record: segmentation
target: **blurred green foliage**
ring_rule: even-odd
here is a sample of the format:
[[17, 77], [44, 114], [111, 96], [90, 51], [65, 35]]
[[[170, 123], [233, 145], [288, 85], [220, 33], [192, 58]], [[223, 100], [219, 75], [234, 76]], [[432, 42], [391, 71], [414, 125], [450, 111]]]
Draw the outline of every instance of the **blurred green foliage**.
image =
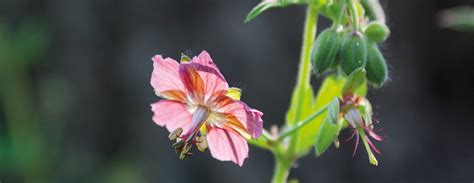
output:
[[449, 28], [457, 31], [470, 32], [474, 32], [474, 7], [466, 6], [459, 6], [461, 7], [456, 7], [442, 11], [439, 16], [439, 22], [440, 26]]

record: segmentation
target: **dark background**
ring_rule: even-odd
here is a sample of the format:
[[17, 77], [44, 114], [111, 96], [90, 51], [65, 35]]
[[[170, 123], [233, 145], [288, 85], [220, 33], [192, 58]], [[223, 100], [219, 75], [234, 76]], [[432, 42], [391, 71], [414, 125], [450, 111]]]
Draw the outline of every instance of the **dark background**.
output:
[[[0, 0], [0, 15], [12, 28], [31, 18], [44, 22], [50, 30], [50, 46], [46, 53], [27, 71], [42, 133], [58, 130], [55, 143], [49, 142], [50, 182], [268, 182], [272, 176], [273, 160], [269, 152], [251, 146], [249, 158], [241, 169], [232, 163], [213, 160], [208, 151], [180, 161], [171, 147], [167, 130], [154, 124], [151, 119], [150, 103], [158, 100], [149, 84], [152, 65], [150, 59], [155, 53], [178, 59], [181, 52], [188, 50], [197, 55], [203, 48], [209, 52], [230, 84], [244, 89], [243, 98], [249, 105], [264, 112], [264, 127], [268, 129], [273, 124], [282, 125], [292, 89], [295, 83], [305, 8], [298, 6], [267, 11], [248, 24], [243, 23], [245, 16], [259, 1], [253, 0], [204, 0], [200, 1], [178, 0]], [[392, 1], [384, 0], [383, 4], [386, 10], [392, 35], [382, 47], [390, 66], [390, 82], [381, 89], [371, 89], [368, 96], [381, 123], [386, 141], [377, 144], [382, 153], [378, 158], [380, 163], [378, 167], [371, 166], [362, 148], [355, 158], [351, 157], [353, 144], [343, 144], [341, 149], [332, 148], [319, 159], [311, 155], [299, 160], [290, 176], [305, 182], [474, 182], [474, 34], [441, 28], [437, 24], [437, 13], [446, 8], [462, 5], [473, 5], [471, 0], [432, 0]], [[2, 183], [23, 182], [22, 176], [16, 169], [0, 164], [0, 179]], [[0, 109], [0, 133], [6, 134], [5, 113]], [[319, 22], [319, 30], [330, 25], [326, 19]], [[319, 86], [321, 78], [313, 78], [315, 89]]]

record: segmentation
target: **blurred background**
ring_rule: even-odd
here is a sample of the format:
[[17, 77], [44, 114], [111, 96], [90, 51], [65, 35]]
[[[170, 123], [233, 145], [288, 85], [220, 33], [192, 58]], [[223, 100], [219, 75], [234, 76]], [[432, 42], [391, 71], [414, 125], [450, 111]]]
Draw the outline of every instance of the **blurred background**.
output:
[[[171, 146], [167, 130], [152, 123], [149, 104], [158, 100], [149, 83], [152, 68], [151, 57], [156, 54], [179, 59], [180, 53], [188, 50], [195, 55], [204, 49], [209, 51], [230, 85], [244, 88], [243, 99], [251, 106], [264, 112], [264, 128], [282, 124], [296, 77], [305, 8], [298, 6], [267, 11], [250, 23], [243, 24], [244, 16], [259, 2], [255, 0], [234, 1], [230, 0], [100, 0], [0, 0], [0, 183], [41, 182], [111, 182], [269, 182], [273, 170], [273, 159], [269, 152], [251, 146], [249, 158], [241, 169], [233, 163], [214, 160], [209, 153], [199, 153], [180, 161]], [[464, 28], [446, 28], [450, 19], [440, 18], [440, 12], [448, 8], [474, 4], [471, 0], [430, 0], [395, 1], [383, 0], [392, 34], [382, 48], [390, 64], [391, 81], [383, 88], [370, 90], [369, 95], [386, 140], [377, 144], [382, 153], [378, 158], [380, 163], [378, 167], [371, 166], [364, 151], [360, 150], [355, 158], [351, 157], [353, 144], [346, 143], [339, 149], [331, 148], [320, 159], [310, 155], [300, 160], [290, 176], [306, 182], [474, 182], [474, 33]], [[326, 19], [319, 22], [319, 30], [330, 25]], [[321, 78], [313, 78], [314, 87], [319, 86]]]

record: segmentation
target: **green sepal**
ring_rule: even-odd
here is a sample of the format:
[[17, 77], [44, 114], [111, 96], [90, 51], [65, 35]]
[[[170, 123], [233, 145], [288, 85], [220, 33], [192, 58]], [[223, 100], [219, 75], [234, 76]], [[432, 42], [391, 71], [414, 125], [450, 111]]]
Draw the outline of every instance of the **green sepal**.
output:
[[357, 90], [365, 85], [365, 80], [366, 74], [364, 68], [359, 68], [350, 74], [345, 82], [342, 90], [342, 94], [353, 94], [357, 93]]
[[339, 100], [336, 96], [328, 106], [327, 113], [327, 115], [319, 130], [318, 134], [315, 140], [315, 148], [316, 156], [319, 156], [323, 154], [336, 139], [340, 131], [342, 122], [340, 122], [339, 117]]

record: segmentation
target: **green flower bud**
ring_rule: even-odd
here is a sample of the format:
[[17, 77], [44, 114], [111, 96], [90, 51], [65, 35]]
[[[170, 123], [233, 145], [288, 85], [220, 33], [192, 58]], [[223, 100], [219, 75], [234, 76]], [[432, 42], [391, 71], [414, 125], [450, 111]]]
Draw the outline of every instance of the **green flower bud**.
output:
[[367, 55], [368, 53], [366, 68], [366, 77], [368, 81], [378, 87], [382, 86], [385, 81], [387, 80], [388, 76], [388, 71], [385, 59], [379, 49], [375, 43], [368, 45], [368, 50]]
[[361, 67], [364, 67], [367, 61], [367, 45], [365, 37], [359, 32], [352, 32], [347, 35], [344, 40], [342, 46], [340, 54], [341, 54], [341, 67], [344, 72], [346, 75], [350, 75], [353, 71]]
[[320, 34], [314, 43], [312, 47], [311, 54], [311, 62], [314, 70], [318, 75], [328, 70], [332, 65], [333, 67], [340, 45], [340, 38], [337, 32], [333, 29], [326, 29]]
[[390, 31], [386, 25], [385, 24], [380, 22], [375, 21], [370, 23], [369, 23], [365, 30], [364, 34], [365, 34], [369, 41], [372, 41], [377, 43], [385, 41], [388, 37], [390, 33]]

